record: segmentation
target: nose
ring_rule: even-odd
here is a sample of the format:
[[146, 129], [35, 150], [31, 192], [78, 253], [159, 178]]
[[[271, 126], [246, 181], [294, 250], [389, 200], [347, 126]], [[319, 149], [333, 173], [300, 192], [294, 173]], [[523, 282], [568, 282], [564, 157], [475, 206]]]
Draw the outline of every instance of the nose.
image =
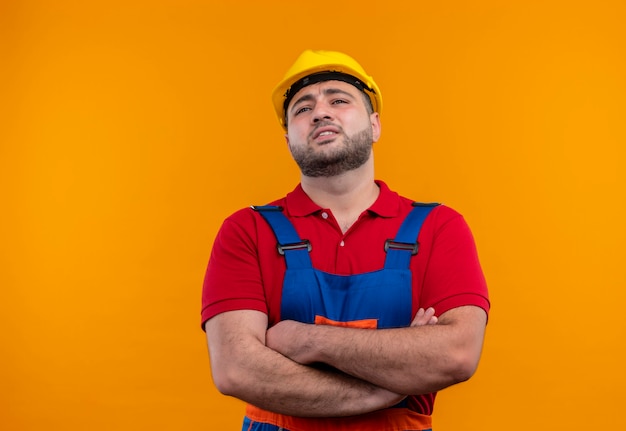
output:
[[330, 109], [326, 104], [319, 103], [315, 105], [313, 113], [311, 117], [313, 123], [316, 123], [322, 120], [332, 120], [332, 113]]

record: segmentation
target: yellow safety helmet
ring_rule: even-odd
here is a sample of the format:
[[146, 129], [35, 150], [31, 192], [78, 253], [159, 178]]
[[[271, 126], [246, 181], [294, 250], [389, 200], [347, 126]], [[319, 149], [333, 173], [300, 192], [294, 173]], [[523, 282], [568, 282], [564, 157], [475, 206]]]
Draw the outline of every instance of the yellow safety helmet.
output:
[[286, 109], [289, 102], [295, 93], [305, 86], [321, 81], [335, 79], [347, 82], [358, 88], [368, 95], [374, 111], [380, 114], [382, 106], [382, 96], [376, 83], [354, 59], [344, 53], [333, 51], [315, 50], [305, 50], [297, 59], [285, 75], [283, 79], [274, 89], [272, 95], [273, 104], [281, 126], [286, 130]]

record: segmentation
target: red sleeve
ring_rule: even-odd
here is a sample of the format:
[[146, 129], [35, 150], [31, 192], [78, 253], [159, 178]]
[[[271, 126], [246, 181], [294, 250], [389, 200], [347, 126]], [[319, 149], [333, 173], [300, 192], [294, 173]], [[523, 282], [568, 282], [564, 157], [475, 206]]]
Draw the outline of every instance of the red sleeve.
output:
[[267, 313], [266, 303], [261, 282], [261, 275], [258, 258], [256, 239], [252, 236], [256, 231], [254, 218], [250, 209], [243, 209], [225, 220], [215, 239], [205, 276], [202, 295], [202, 309], [201, 316], [202, 328], [208, 319], [223, 312], [241, 309], [247, 309], [256, 310]]
[[447, 207], [442, 207], [440, 211], [434, 214], [434, 228], [430, 245], [430, 254], [424, 277], [424, 282], [422, 292], [422, 303], [435, 309], [438, 316], [453, 308], [468, 305], [473, 305], [484, 309], [488, 314], [490, 306], [486, 281], [481, 268], [473, 236], [463, 217], [459, 214]]

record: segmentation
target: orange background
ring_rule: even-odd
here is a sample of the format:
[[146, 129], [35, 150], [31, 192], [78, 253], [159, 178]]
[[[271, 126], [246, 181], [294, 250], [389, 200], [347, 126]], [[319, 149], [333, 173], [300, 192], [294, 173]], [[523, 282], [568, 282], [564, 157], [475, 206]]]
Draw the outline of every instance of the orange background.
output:
[[480, 370], [470, 382], [441, 392], [434, 418], [436, 430], [554, 430], [586, 425], [609, 430], [626, 429], [623, 388], [626, 383], [625, 161], [626, 127], [626, 4], [622, 1], [524, 1], [382, 2], [344, 1], [317, 3], [281, 0], [247, 1], [21, 1], [0, 2], [0, 180], [2, 184], [0, 300], [0, 428], [8, 430], [193, 430], [239, 429], [243, 404], [218, 394], [212, 385], [204, 336], [199, 327], [200, 289], [212, 241], [224, 217], [242, 206], [264, 203], [291, 190], [299, 178], [270, 105], [270, 91], [305, 47], [342, 50], [358, 59], [383, 89], [383, 138], [376, 145], [377, 175], [402, 194], [424, 201], [440, 200], [463, 213], [473, 229], [494, 302]]

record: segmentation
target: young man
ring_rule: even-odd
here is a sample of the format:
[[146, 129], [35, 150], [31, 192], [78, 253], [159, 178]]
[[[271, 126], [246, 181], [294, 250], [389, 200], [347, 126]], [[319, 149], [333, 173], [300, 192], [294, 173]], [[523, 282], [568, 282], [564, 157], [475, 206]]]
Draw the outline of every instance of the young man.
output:
[[301, 171], [301, 182], [291, 193], [267, 206], [242, 209], [226, 219], [215, 241], [204, 282], [202, 320], [207, 336], [214, 382], [221, 392], [248, 402], [243, 430], [429, 430], [436, 391], [471, 378], [480, 358], [489, 304], [487, 290], [470, 230], [460, 215], [444, 205], [418, 204], [391, 191], [384, 182], [375, 180], [372, 147], [380, 135], [381, 92], [373, 80], [354, 59], [342, 53], [326, 51], [304, 51], [274, 91], [273, 102], [291, 152]]

